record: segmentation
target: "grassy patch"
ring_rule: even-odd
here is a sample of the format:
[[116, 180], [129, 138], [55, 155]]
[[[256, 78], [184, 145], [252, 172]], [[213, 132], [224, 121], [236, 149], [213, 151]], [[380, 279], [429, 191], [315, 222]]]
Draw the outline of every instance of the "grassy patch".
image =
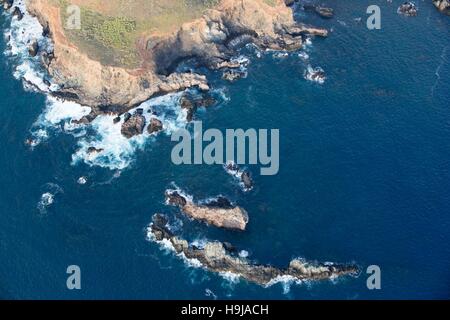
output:
[[205, 9], [216, 6], [221, 0], [86, 0], [49, 0], [57, 3], [61, 8], [63, 23], [69, 18], [65, 8], [73, 4], [79, 6], [81, 10], [81, 30], [64, 30], [70, 41], [71, 41], [92, 58], [107, 65], [134, 67], [140, 63], [136, 45], [138, 39], [153, 33], [169, 33], [175, 31], [184, 23], [201, 17]]

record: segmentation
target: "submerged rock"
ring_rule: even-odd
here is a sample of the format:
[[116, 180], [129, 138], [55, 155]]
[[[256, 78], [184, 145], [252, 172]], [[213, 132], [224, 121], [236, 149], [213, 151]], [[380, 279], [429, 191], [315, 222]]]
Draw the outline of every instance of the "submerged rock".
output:
[[241, 180], [243, 184], [245, 189], [249, 190], [253, 188], [253, 181], [251, 177], [250, 172], [246, 171], [244, 171], [241, 176]]
[[254, 183], [250, 173], [248, 170], [241, 170], [239, 166], [233, 161], [228, 161], [224, 166], [224, 168], [228, 174], [229, 174], [239, 180], [240, 184], [245, 192], [251, 191], [254, 187]]
[[167, 203], [178, 207], [190, 218], [202, 221], [214, 226], [222, 228], [238, 230], [244, 231], [249, 220], [247, 212], [242, 208], [232, 205], [230, 201], [224, 197], [220, 197], [203, 205], [199, 205], [188, 199], [175, 190], [166, 190], [166, 197]]
[[406, 16], [417, 16], [418, 12], [418, 10], [414, 2], [405, 2], [401, 5], [400, 5], [397, 11], [400, 14], [402, 14]]
[[323, 18], [329, 19], [334, 17], [334, 11], [333, 9], [328, 7], [324, 7], [320, 5], [312, 4], [304, 4], [303, 7], [305, 11], [309, 11], [314, 12], [318, 15]]
[[315, 12], [320, 16], [323, 18], [325, 18], [329, 19], [334, 17], [334, 10], [331, 8], [324, 7], [318, 6], [315, 8]]
[[308, 66], [304, 73], [304, 75], [305, 79], [311, 81], [316, 82], [320, 84], [322, 84], [325, 82], [326, 78], [326, 74], [323, 69], [319, 67], [313, 68], [310, 66]]
[[233, 82], [243, 77], [244, 75], [244, 73], [240, 71], [236, 70], [226, 70], [225, 72], [224, 70], [222, 77], [223, 79], [228, 81]]
[[235, 255], [236, 249], [232, 244], [214, 241], [208, 242], [200, 248], [189, 243], [185, 240], [173, 235], [169, 229], [167, 224], [167, 220], [159, 215], [155, 215], [152, 223], [149, 228], [149, 234], [155, 241], [169, 241], [176, 253], [188, 259], [194, 259], [199, 262], [204, 268], [212, 272], [219, 273], [229, 273], [241, 277], [246, 280], [263, 286], [267, 286], [287, 277], [294, 280], [320, 280], [331, 279], [341, 276], [356, 276], [358, 272], [357, 266], [353, 265], [323, 264], [312, 264], [299, 259], [292, 260], [287, 268], [279, 268], [268, 265], [257, 264], [247, 259], [245, 255]]
[[100, 148], [93, 147], [89, 147], [87, 150], [87, 153], [91, 155], [92, 154], [96, 154], [100, 153], [104, 151], [104, 149]]

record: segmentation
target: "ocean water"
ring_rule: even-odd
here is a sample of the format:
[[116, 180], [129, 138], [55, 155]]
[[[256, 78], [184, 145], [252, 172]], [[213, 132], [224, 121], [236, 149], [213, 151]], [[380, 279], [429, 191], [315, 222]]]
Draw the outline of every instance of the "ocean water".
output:
[[[311, 14], [300, 13], [298, 18], [333, 30], [327, 39], [315, 39], [303, 50], [286, 56], [272, 52], [257, 54], [250, 47], [240, 52], [250, 59], [247, 77], [231, 84], [220, 79], [220, 74], [207, 72], [220, 104], [196, 115], [206, 128], [280, 128], [280, 173], [275, 176], [258, 176], [258, 166], [250, 166], [256, 185], [252, 192], [244, 193], [220, 166], [174, 166], [169, 158], [173, 145], [168, 134], [123, 141], [111, 127], [109, 118], [101, 118], [90, 127], [69, 126], [68, 117], [78, 118], [90, 110], [81, 106], [48, 99], [44, 94], [24, 89], [23, 83], [14, 77], [30, 70], [22, 55], [5, 54], [0, 64], [0, 299], [228, 299], [415, 299], [450, 298], [450, 103], [450, 18], [441, 14], [427, 1], [418, 1], [419, 16], [410, 18], [397, 15], [396, 10], [401, 1], [330, 1], [326, 3], [335, 8], [336, 18], [323, 20]], [[295, 256], [313, 261], [354, 262], [363, 270], [359, 276], [320, 282], [296, 284], [277, 284], [267, 288], [226, 278], [186, 264], [147, 239], [146, 228], [156, 212], [166, 213], [178, 221], [182, 235], [191, 240], [226, 240], [247, 251], [251, 260], [283, 267]], [[164, 205], [164, 191], [175, 184], [198, 200], [224, 194], [248, 210], [250, 219], [248, 231], [241, 233], [218, 230], [186, 219], [175, 209]], [[174, 95], [147, 102], [144, 106], [156, 108], [162, 120], [173, 129], [184, 126]], [[370, 31], [365, 27], [366, 9], [369, 4], [378, 4], [382, 11], [382, 30]], [[379, 265], [382, 272], [382, 289], [373, 291], [367, 290], [365, 269], [370, 265]], [[66, 286], [68, 265], [80, 265], [82, 290], [69, 291]], [[322, 68], [328, 75], [324, 85], [308, 81], [303, 76], [308, 66]], [[93, 144], [106, 149], [107, 157], [87, 157], [86, 147]], [[9, 28], [10, 18], [1, 14], [0, 25], [5, 32]], [[32, 148], [23, 143], [30, 137], [38, 144]], [[1, 39], [0, 52], [8, 51], [6, 40]], [[86, 184], [78, 184], [79, 177], [86, 177]]]

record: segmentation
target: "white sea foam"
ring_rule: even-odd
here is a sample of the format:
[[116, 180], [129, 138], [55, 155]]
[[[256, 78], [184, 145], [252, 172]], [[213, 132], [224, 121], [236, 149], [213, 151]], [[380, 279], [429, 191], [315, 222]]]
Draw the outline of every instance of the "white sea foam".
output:
[[[72, 157], [72, 164], [83, 162], [89, 165], [104, 167], [113, 170], [120, 170], [128, 167], [133, 160], [135, 151], [143, 148], [150, 135], [146, 132], [141, 135], [128, 140], [120, 134], [122, 121], [114, 126], [113, 116], [103, 115], [96, 118], [90, 126], [74, 124], [71, 120], [78, 120], [89, 113], [91, 109], [73, 102], [65, 101], [48, 96], [45, 109], [36, 121], [31, 129], [32, 137], [26, 142], [32, 147], [36, 147], [40, 143], [49, 139], [54, 131], [70, 133], [78, 140], [79, 149]], [[14, 73], [15, 78], [24, 80], [25, 88], [36, 89], [45, 93], [50, 93], [58, 89], [57, 85], [52, 84], [46, 71], [40, 63], [41, 56], [31, 57], [28, 52], [29, 45], [34, 41], [38, 42], [40, 51], [53, 52], [53, 45], [51, 39], [43, 36], [43, 28], [37, 18], [31, 16], [27, 10], [25, 0], [16, 0], [14, 6], [19, 7], [23, 14], [23, 20], [12, 17], [11, 26], [4, 34], [8, 42], [8, 48], [5, 54], [13, 59], [16, 66]], [[144, 115], [148, 123], [153, 116], [162, 121], [165, 133], [169, 135], [176, 130], [186, 125], [186, 111], [181, 109], [178, 103], [182, 93], [177, 93], [155, 98], [143, 103], [140, 107], [144, 109]], [[89, 153], [88, 150], [91, 146], [104, 151], [96, 153]], [[93, 129], [92, 135], [86, 135], [88, 127]], [[238, 57], [239, 62], [246, 63], [244, 58]], [[146, 112], [151, 109], [157, 115]]]
[[77, 183], [81, 185], [85, 185], [87, 182], [87, 178], [83, 176], [81, 177], [77, 180]]
[[304, 51], [302, 51], [298, 53], [299, 58], [300, 58], [304, 61], [310, 60], [309, 59], [309, 54]]
[[226, 272], [221, 272], [218, 274], [228, 282], [232, 284], [235, 284], [239, 282], [241, 277], [239, 274], [236, 274], [228, 271]]
[[[179, 187], [173, 182], [171, 183], [174, 188], [175, 189], [167, 189], [166, 192], [171, 193], [176, 192], [181, 196], [185, 198], [188, 202], [193, 202], [194, 200], [192, 195], [190, 195]], [[168, 204], [167, 200], [166, 203], [167, 204]]]
[[239, 257], [244, 259], [248, 258], [249, 254], [249, 252], [245, 250], [241, 250], [239, 253]]
[[244, 192], [252, 191], [253, 187], [249, 188], [248, 189], [242, 181], [242, 176], [246, 169], [242, 170], [234, 161], [228, 161], [227, 163], [223, 165], [224, 168], [227, 173], [232, 176], [239, 185]]
[[272, 56], [277, 59], [287, 58], [290, 55], [286, 52], [274, 52]]
[[47, 213], [47, 208], [53, 205], [55, 201], [55, 196], [58, 194], [63, 193], [63, 192], [62, 188], [58, 185], [54, 183], [50, 183], [46, 184], [44, 189], [46, 190], [41, 196], [39, 201], [37, 205], [37, 209], [38, 209], [41, 215], [43, 215]]
[[8, 48], [5, 53], [6, 55], [15, 58], [17, 66], [14, 71], [14, 76], [18, 79], [23, 79], [28, 85], [25, 87], [31, 89], [36, 88], [45, 92], [56, 90], [56, 85], [50, 85], [45, 81], [46, 73], [39, 63], [40, 56], [31, 57], [28, 52], [28, 47], [33, 41], [37, 41], [41, 51], [51, 52], [54, 48], [50, 38], [43, 36], [43, 28], [37, 19], [29, 14], [27, 10], [25, 0], [16, 0], [12, 9], [9, 9], [12, 11], [14, 7], [18, 7], [23, 14], [23, 18], [19, 21], [16, 17], [12, 17], [11, 26], [4, 34], [6, 39], [8, 39]]
[[207, 297], [211, 297], [215, 300], [217, 300], [218, 297], [217, 296], [211, 289], [207, 288], [205, 290], [205, 296]]
[[54, 131], [62, 131], [70, 133], [77, 137], [85, 133], [83, 126], [72, 123], [72, 120], [80, 120], [83, 116], [87, 115], [91, 112], [91, 108], [82, 106], [76, 103], [55, 98], [51, 96], [47, 96], [46, 107], [42, 114], [38, 118], [33, 125], [31, 129], [32, 138], [29, 142], [30, 146], [34, 147], [46, 140], [50, 137], [50, 133]]
[[282, 276], [278, 276], [273, 279], [268, 283], [264, 286], [267, 288], [277, 284], [281, 284], [283, 289], [283, 294], [288, 294], [290, 291], [291, 286], [294, 284], [300, 284], [303, 282], [298, 279], [292, 276], [288, 275], [284, 275]]
[[316, 82], [320, 84], [324, 84], [326, 79], [326, 77], [323, 69], [320, 67], [313, 68], [311, 65], [308, 65], [307, 68], [304, 73], [304, 78], [309, 81]]

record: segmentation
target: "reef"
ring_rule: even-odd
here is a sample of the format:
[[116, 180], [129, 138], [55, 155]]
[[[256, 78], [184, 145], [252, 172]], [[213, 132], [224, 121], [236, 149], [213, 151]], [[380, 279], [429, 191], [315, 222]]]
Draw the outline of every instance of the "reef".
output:
[[328, 263], [324, 264], [312, 263], [307, 262], [301, 259], [293, 259], [286, 268], [278, 268], [273, 266], [260, 264], [255, 263], [242, 256], [236, 255], [236, 249], [230, 244], [216, 241], [208, 242], [200, 247], [196, 246], [181, 238], [173, 234], [170, 230], [167, 218], [160, 214], [156, 214], [148, 229], [150, 238], [158, 242], [167, 244], [179, 255], [200, 265], [207, 270], [211, 272], [223, 274], [231, 274], [242, 278], [248, 281], [259, 285], [266, 286], [285, 280], [303, 281], [332, 279], [344, 276], [355, 276], [359, 273], [357, 265], [347, 264], [338, 264]]

